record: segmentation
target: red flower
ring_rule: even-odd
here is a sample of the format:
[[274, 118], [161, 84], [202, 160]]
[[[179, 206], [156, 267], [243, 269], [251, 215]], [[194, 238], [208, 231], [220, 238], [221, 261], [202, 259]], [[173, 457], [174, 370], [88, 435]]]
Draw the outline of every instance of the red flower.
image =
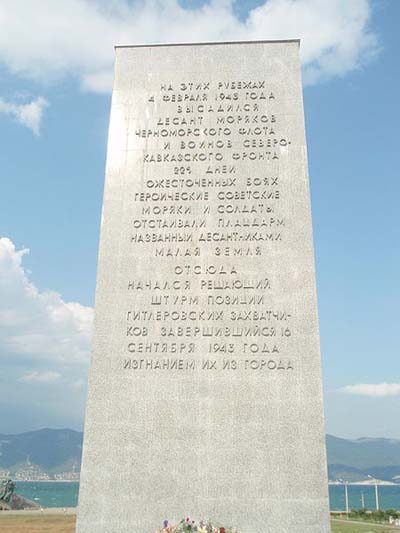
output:
[[225, 528], [224, 527], [220, 527], [219, 529], [219, 533], [225, 533]]

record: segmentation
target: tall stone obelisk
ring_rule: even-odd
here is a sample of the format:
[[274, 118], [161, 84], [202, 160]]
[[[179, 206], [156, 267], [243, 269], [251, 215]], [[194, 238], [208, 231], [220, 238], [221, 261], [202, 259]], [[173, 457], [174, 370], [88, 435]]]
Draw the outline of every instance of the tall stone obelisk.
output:
[[298, 41], [258, 42], [117, 47], [97, 281], [95, 316], [77, 530], [81, 533], [153, 533], [165, 519], [178, 520], [187, 515], [211, 519], [246, 533], [324, 533], [329, 531], [328, 498], [317, 310], [307, 160]]

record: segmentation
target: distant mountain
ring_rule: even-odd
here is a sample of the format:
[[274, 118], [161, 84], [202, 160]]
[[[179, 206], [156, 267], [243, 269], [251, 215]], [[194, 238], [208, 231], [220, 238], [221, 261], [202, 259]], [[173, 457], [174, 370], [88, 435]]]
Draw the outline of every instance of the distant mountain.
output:
[[45, 479], [47, 475], [52, 478], [61, 473], [79, 473], [81, 461], [83, 433], [67, 429], [57, 430], [47, 429], [13, 435], [0, 434], [0, 469], [3, 473], [8, 471], [14, 476], [19, 473], [22, 475], [16, 477], [22, 479], [30, 478]]
[[378, 479], [400, 483], [400, 440], [394, 439], [374, 438], [362, 438], [354, 440], [349, 440], [327, 435], [326, 439], [327, 447], [329, 478], [333, 480], [341, 478], [348, 481], [356, 481], [365, 480], [369, 474]]
[[[0, 434], [0, 478], [8, 472], [16, 479], [77, 479], [80, 471], [83, 433], [67, 429], [58, 430], [43, 429], [42, 430], [13, 435]], [[328, 459], [329, 478], [333, 480], [341, 478], [350, 481], [358, 481], [365, 480], [369, 475], [382, 480], [400, 483], [400, 440], [379, 438], [377, 439], [363, 438], [355, 440], [349, 440], [327, 435], [326, 439]]]

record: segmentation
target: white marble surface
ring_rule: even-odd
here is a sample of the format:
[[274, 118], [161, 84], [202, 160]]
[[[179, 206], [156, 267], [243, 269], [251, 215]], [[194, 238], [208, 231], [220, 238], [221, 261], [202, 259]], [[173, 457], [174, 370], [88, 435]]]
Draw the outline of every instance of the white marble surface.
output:
[[152, 533], [165, 518], [177, 520], [187, 515], [218, 520], [225, 526], [235, 526], [243, 533], [323, 533], [329, 531], [328, 501], [317, 309], [306, 147], [298, 41], [117, 48], [100, 245], [95, 316], [77, 530], [81, 533]]

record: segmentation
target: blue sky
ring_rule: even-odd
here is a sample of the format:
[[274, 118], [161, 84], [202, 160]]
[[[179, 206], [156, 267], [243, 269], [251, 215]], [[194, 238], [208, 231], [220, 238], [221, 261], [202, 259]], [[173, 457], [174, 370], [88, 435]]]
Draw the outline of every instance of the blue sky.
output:
[[327, 432], [346, 437], [377, 436], [399, 437], [400, 391], [398, 306], [399, 298], [399, 215], [398, 126], [400, 122], [399, 2], [387, 0], [296, 0], [184, 2], [71, 1], [56, 9], [52, 0], [0, 0], [0, 167], [1, 171], [0, 222], [0, 432], [19, 432], [47, 426], [82, 428], [95, 280], [113, 60], [113, 43], [165, 41], [302, 38], [305, 109], [308, 143], [326, 411]]

